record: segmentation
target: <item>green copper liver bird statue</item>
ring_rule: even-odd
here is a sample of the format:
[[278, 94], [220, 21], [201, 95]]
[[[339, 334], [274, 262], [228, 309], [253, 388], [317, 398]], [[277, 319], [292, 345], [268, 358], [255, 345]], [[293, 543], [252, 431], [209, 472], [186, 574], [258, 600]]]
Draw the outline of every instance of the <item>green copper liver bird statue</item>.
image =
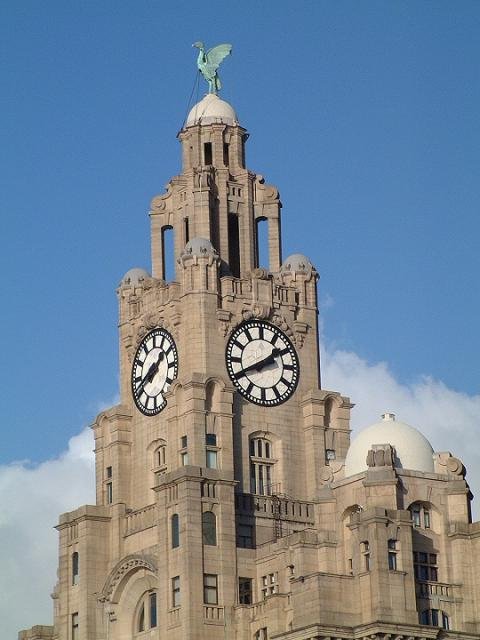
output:
[[218, 68], [225, 57], [231, 53], [232, 49], [232, 44], [220, 44], [207, 51], [206, 50], [203, 42], [199, 41], [194, 43], [192, 46], [199, 49], [199, 54], [197, 60], [197, 65], [199, 70], [209, 85], [209, 93], [217, 94], [222, 87], [218, 73]]

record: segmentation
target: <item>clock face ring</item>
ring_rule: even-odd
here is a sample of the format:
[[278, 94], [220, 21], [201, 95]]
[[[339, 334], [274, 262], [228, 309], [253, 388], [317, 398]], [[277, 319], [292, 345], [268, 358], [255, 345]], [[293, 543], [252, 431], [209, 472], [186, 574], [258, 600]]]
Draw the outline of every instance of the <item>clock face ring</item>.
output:
[[164, 394], [177, 376], [178, 370], [178, 356], [175, 343], [171, 335], [165, 330], [160, 327], [149, 332], [141, 341], [136, 351], [132, 367], [132, 377], [131, 382], [133, 398], [138, 409], [146, 415], [157, 415], [166, 405]]
[[232, 334], [227, 344], [226, 353], [226, 364], [228, 373], [233, 383], [241, 394], [249, 401], [262, 406], [274, 406], [282, 403], [289, 399], [296, 389], [299, 378], [299, 366], [297, 354], [289, 338], [277, 327], [265, 321], [253, 320], [241, 324]]

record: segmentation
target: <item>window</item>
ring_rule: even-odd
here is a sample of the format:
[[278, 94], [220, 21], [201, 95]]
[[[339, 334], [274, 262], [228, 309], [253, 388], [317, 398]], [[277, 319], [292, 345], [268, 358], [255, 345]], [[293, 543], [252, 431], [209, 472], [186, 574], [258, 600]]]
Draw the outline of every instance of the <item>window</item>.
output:
[[277, 583], [277, 577], [276, 573], [271, 573], [266, 575], [262, 576], [261, 583], [262, 586], [261, 591], [261, 595], [264, 600], [268, 595], [272, 595], [278, 592]]
[[239, 595], [239, 603], [241, 604], [248, 605], [252, 604], [252, 579], [245, 577], [239, 577], [238, 581]]
[[179, 518], [178, 514], [174, 514], [171, 518], [171, 540], [172, 548], [176, 548], [179, 547], [179, 539], [180, 535], [179, 528]]
[[157, 627], [157, 594], [154, 590], [143, 594], [137, 606], [137, 612], [135, 629], [137, 633], [140, 633]]
[[254, 548], [253, 539], [253, 526], [248, 524], [239, 524], [237, 532], [237, 546], [241, 548]]
[[154, 457], [153, 466], [156, 468], [160, 467], [164, 467], [166, 464], [166, 445], [161, 445], [155, 450]]
[[414, 564], [414, 569], [415, 579], [419, 581], [423, 581], [438, 582], [437, 554], [435, 554], [424, 552], [413, 552]]
[[255, 237], [255, 262], [257, 267], [263, 267], [268, 268], [269, 264], [269, 240], [268, 236], [269, 232], [267, 218], [263, 217], [256, 218]]
[[206, 464], [207, 468], [216, 469], [218, 465], [217, 448], [217, 437], [215, 433], [207, 433], [205, 437], [206, 447]]
[[175, 251], [174, 232], [173, 227], [167, 225], [162, 228], [161, 232], [162, 254], [162, 278], [166, 281], [170, 281], [174, 279], [175, 275]]
[[209, 446], [217, 446], [217, 438], [216, 434], [212, 433], [207, 433], [206, 436], [206, 445]]
[[211, 511], [207, 511], [202, 514], [202, 528], [203, 544], [206, 545], [216, 546], [217, 542], [216, 523], [216, 518], [215, 514]]
[[388, 542], [388, 566], [389, 570], [397, 571], [397, 541], [391, 538]]
[[204, 603], [211, 605], [218, 605], [218, 596], [217, 575], [211, 574], [204, 574]]
[[254, 639], [257, 640], [268, 640], [268, 636], [267, 629], [265, 626], [264, 628], [260, 628], [255, 634]]
[[113, 476], [112, 466], [105, 467], [105, 477], [107, 481], [105, 484], [105, 499], [107, 504], [112, 504], [113, 500], [113, 484], [112, 480]]
[[223, 146], [223, 163], [225, 166], [229, 166], [229, 145], [228, 143], [224, 143]]
[[180, 441], [181, 449], [180, 454], [182, 467], [183, 466], [185, 466], [189, 464], [188, 453], [187, 448], [188, 444], [188, 440], [186, 435], [185, 435], [181, 437], [181, 443]]
[[72, 640], [78, 640], [79, 636], [79, 616], [78, 612], [76, 612], [71, 615], [71, 636]]
[[272, 473], [274, 461], [271, 459], [272, 455], [272, 447], [270, 441], [263, 438], [252, 438], [250, 441], [250, 484], [252, 493], [260, 495], [272, 495]]
[[448, 615], [443, 612], [436, 609], [429, 609], [422, 611], [419, 615], [419, 620], [420, 624], [432, 626], [440, 626], [444, 629], [449, 630], [449, 620]]
[[208, 142], [204, 143], [204, 164], [207, 165], [212, 165], [213, 161], [212, 144], [211, 142]]
[[239, 228], [239, 217], [234, 213], [228, 213], [228, 235], [229, 257], [229, 264], [231, 273], [235, 277], [240, 277], [240, 251]]
[[79, 580], [79, 556], [78, 552], [74, 552], [72, 555], [72, 585], [74, 585], [78, 584]]
[[420, 503], [415, 503], [408, 508], [411, 514], [413, 523], [415, 527], [429, 529], [431, 528], [431, 521], [430, 510], [427, 506]]
[[370, 555], [369, 542], [365, 541], [361, 543], [361, 551], [363, 556], [364, 570], [366, 571], [370, 571]]
[[180, 576], [175, 576], [177, 577], [172, 578], [172, 605], [173, 607], [177, 607], [181, 605], [180, 581]]

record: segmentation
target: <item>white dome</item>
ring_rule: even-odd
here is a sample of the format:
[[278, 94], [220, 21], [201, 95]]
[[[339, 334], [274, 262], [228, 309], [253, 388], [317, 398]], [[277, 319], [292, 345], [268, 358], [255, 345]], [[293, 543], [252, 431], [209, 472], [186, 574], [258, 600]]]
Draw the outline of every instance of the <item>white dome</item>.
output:
[[394, 414], [386, 413], [382, 417], [382, 421], [374, 424], [361, 431], [351, 444], [347, 453], [345, 464], [345, 476], [347, 477], [368, 470], [366, 460], [368, 451], [376, 444], [391, 444], [395, 449], [395, 467], [424, 472], [434, 472], [433, 450], [428, 440], [416, 429], [402, 422], [395, 420]]
[[281, 267], [281, 271], [284, 272], [290, 271], [291, 272], [307, 272], [311, 270], [313, 266], [309, 258], [302, 254], [296, 253], [297, 254], [292, 254], [285, 259]]
[[125, 274], [121, 281], [120, 286], [135, 286], [143, 282], [151, 277], [149, 273], [145, 270], [141, 268], [132, 268]]
[[187, 256], [192, 255], [196, 256], [203, 257], [207, 255], [212, 255], [216, 256], [217, 254], [210, 240], [205, 238], [199, 237], [194, 237], [187, 243], [182, 253], [182, 256]]
[[229, 125], [238, 125], [238, 119], [233, 107], [228, 103], [222, 100], [216, 94], [208, 94], [190, 110], [185, 126], [187, 127], [199, 124], [204, 125], [215, 123], [221, 123]]

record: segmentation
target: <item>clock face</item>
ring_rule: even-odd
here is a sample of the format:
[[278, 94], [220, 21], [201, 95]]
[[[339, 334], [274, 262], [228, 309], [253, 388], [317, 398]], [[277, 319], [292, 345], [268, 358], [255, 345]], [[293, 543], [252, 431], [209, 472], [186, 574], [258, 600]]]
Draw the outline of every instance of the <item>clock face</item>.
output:
[[299, 377], [299, 367], [297, 354], [289, 338], [277, 327], [265, 321], [249, 321], [240, 325], [233, 333], [228, 342], [226, 352], [226, 364], [230, 378], [241, 394], [249, 401], [259, 405], [272, 406], [285, 402], [295, 391]]
[[146, 415], [154, 415], [160, 412], [167, 404], [163, 394], [167, 391], [170, 385], [177, 375], [178, 369], [178, 357], [175, 343], [171, 335], [165, 329], [157, 328], [148, 333], [142, 340], [136, 352], [132, 368], [132, 391], [136, 405], [140, 411]]

